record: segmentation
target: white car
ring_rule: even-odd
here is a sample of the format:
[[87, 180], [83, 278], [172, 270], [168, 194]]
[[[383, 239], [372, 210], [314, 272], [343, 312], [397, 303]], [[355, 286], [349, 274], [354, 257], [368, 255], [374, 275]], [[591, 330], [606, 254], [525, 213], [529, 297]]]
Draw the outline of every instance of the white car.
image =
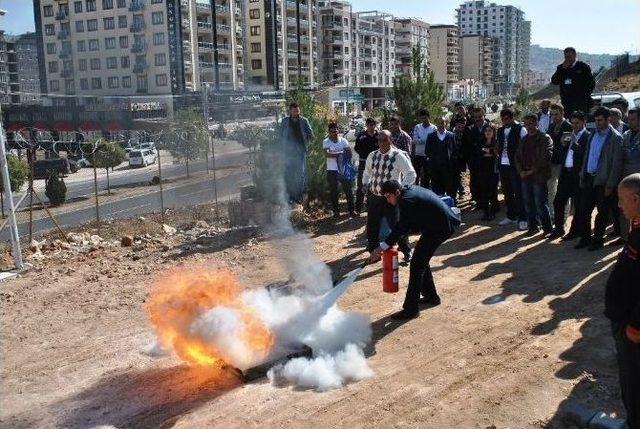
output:
[[155, 154], [157, 154], [157, 150], [154, 143], [152, 142], [148, 142], [146, 143], [141, 143], [136, 149], [144, 150], [148, 150], [154, 153]]
[[153, 151], [149, 150], [133, 150], [129, 152], [129, 167], [145, 167], [156, 162], [158, 156]]

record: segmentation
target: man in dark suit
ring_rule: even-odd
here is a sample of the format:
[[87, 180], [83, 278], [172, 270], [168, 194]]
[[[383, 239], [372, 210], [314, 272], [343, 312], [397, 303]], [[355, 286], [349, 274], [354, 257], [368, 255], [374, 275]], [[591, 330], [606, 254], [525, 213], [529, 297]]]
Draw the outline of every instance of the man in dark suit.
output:
[[466, 127], [463, 139], [462, 149], [469, 168], [470, 178], [470, 185], [471, 199], [476, 202], [476, 209], [479, 210], [483, 207], [483, 202], [481, 196], [480, 187], [478, 186], [480, 162], [482, 158], [482, 152], [481, 148], [485, 140], [484, 133], [484, 129], [488, 122], [485, 118], [485, 113], [484, 109], [480, 107], [475, 107], [472, 112], [472, 116], [473, 124]]
[[549, 200], [551, 215], [554, 219], [554, 210], [553, 206], [557, 190], [559, 178], [562, 170], [563, 158], [563, 151], [562, 140], [564, 135], [572, 133], [572, 126], [570, 121], [564, 118], [564, 107], [558, 104], [554, 104], [550, 106], [551, 120], [546, 132], [553, 139], [553, 149], [551, 163], [551, 176], [547, 184], [549, 195]]
[[576, 50], [572, 47], [568, 47], [564, 49], [564, 62], [558, 66], [556, 71], [551, 78], [551, 83], [560, 87], [561, 102], [565, 109], [565, 117], [569, 117], [576, 110], [580, 110], [587, 113], [593, 105], [591, 95], [595, 87], [595, 81], [590, 67], [585, 63], [577, 60], [577, 55]]
[[[580, 203], [580, 169], [582, 165], [585, 150], [591, 134], [585, 127], [586, 116], [582, 111], [575, 111], [571, 117], [572, 132], [562, 134], [558, 148], [561, 168], [556, 195], [553, 201], [554, 207], [554, 220], [555, 228], [549, 239], [561, 238], [566, 241], [579, 237], [578, 223]], [[575, 209], [569, 233], [565, 236], [565, 210], [570, 198]]]
[[443, 117], [438, 117], [435, 122], [436, 124], [436, 131], [429, 134], [427, 138], [425, 152], [430, 164], [431, 180], [431, 188], [437, 195], [444, 195], [445, 193], [455, 201], [457, 188], [455, 180], [456, 172], [458, 168], [458, 158], [455, 134], [445, 129], [445, 121]]
[[388, 237], [371, 255], [370, 262], [378, 260], [382, 252], [395, 244], [400, 238], [412, 232], [421, 234], [414, 251], [410, 266], [410, 275], [408, 288], [403, 306], [403, 310], [393, 315], [394, 319], [409, 319], [417, 317], [419, 303], [435, 306], [439, 305], [441, 301], [437, 293], [429, 265], [430, 260], [439, 246], [449, 238], [460, 224], [460, 216], [444, 203], [438, 195], [427, 189], [417, 186], [402, 187], [398, 181], [388, 181], [383, 184], [381, 192], [385, 197], [388, 204], [399, 207], [399, 220]]

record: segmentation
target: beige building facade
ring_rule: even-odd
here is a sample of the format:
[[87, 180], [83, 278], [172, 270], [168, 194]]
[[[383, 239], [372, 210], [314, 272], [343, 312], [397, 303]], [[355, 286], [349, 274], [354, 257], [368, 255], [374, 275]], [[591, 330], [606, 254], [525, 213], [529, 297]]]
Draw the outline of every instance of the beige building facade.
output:
[[459, 42], [460, 40], [457, 26], [453, 25], [432, 25], [430, 28], [430, 64], [436, 81], [445, 87], [458, 81], [459, 79]]
[[494, 39], [488, 37], [477, 35], [465, 35], [460, 38], [460, 77], [463, 79], [472, 79], [487, 85], [491, 83], [494, 74], [493, 59]]
[[423, 21], [413, 18], [399, 18], [394, 20], [395, 32], [395, 44], [396, 48], [395, 52], [396, 60], [396, 75], [412, 75], [412, 57], [413, 49], [419, 46], [424, 65], [429, 67], [429, 24]]

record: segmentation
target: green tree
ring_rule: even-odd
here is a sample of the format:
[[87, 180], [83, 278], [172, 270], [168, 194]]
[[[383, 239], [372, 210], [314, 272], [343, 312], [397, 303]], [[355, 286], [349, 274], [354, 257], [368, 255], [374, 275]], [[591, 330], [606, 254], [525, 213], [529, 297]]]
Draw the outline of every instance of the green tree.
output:
[[114, 142], [96, 142], [95, 149], [92, 153], [86, 155], [87, 160], [94, 166], [97, 168], [103, 168], [106, 170], [107, 180], [107, 186], [108, 194], [111, 195], [110, 186], [109, 169], [118, 166], [127, 159], [127, 153], [120, 145]]
[[58, 206], [64, 203], [66, 199], [67, 188], [63, 178], [59, 176], [57, 172], [53, 172], [47, 180], [45, 190], [45, 194], [53, 206]]
[[180, 161], [184, 161], [186, 166], [187, 177], [190, 177], [189, 162], [199, 159], [206, 153], [208, 149], [209, 135], [207, 127], [201, 114], [189, 109], [182, 109], [175, 112], [173, 120], [167, 124], [165, 131], [161, 140], [161, 147], [168, 150], [174, 158]]
[[443, 113], [442, 107], [446, 99], [446, 95], [444, 90], [441, 85], [436, 82], [432, 71], [428, 70], [422, 54], [422, 48], [418, 45], [412, 49], [412, 74], [401, 76], [395, 80], [391, 91], [391, 95], [395, 102], [396, 108], [396, 113], [400, 116], [404, 128], [410, 130], [418, 121], [417, 112], [422, 109], [428, 110], [432, 118]]
[[514, 113], [516, 118], [520, 119], [528, 114], [536, 113], [537, 108], [531, 97], [529, 93], [525, 88], [521, 88], [516, 95], [515, 100]]
[[[27, 180], [29, 176], [29, 167], [27, 163], [14, 155], [7, 155], [7, 163], [11, 188], [12, 192], [18, 192]], [[3, 176], [0, 173], [0, 191], [4, 193]]]

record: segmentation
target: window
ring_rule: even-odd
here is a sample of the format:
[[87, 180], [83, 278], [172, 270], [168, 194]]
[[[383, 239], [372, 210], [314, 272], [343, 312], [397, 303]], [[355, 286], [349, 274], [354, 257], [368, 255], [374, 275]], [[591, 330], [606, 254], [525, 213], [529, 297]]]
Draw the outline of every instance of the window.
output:
[[89, 42], [89, 51], [98, 51], [99, 49], [99, 43], [98, 39], [90, 39]]
[[87, 20], [87, 31], [97, 31], [98, 29], [98, 24], [97, 19], [89, 19], [91, 20]]
[[117, 77], [109, 77], [108, 80], [108, 88], [112, 89], [119, 88], [119, 78]]
[[249, 11], [249, 15], [251, 19], [259, 19], [260, 17], [260, 9], [250, 9]]
[[123, 15], [118, 17], [118, 27], [121, 28], [126, 28], [127, 26], [127, 16], [125, 15]]
[[88, 90], [89, 88], [88, 79], [86, 78], [81, 78], [80, 81], [80, 86], [81, 90]]
[[125, 8], [126, 6], [126, 0], [117, 0], [117, 7], [120, 8]]
[[51, 36], [55, 35], [55, 28], [53, 24], [48, 24], [46, 25], [45, 26], [45, 34]]
[[260, 26], [251, 26], [250, 29], [250, 35], [253, 36], [259, 36], [260, 34]]
[[154, 45], [164, 45], [165, 43], [165, 34], [163, 33], [154, 33], [153, 37], [153, 41]]
[[81, 71], [86, 71], [87, 69], [87, 60], [85, 59], [80, 59], [78, 64], [80, 72]]
[[48, 54], [55, 54], [57, 50], [57, 46], [56, 43], [47, 43], [46, 47], [47, 53]]
[[130, 58], [127, 56], [122, 56], [121, 59], [121, 68], [126, 69], [128, 69], [130, 66]]
[[96, 0], [86, 0], [86, 10], [87, 12], [91, 12], [96, 11]]
[[84, 21], [80, 20], [81, 21], [76, 21], [75, 24], [76, 28], [76, 32], [84, 32]]
[[101, 78], [97, 77], [95, 77], [91, 79], [92, 85], [92, 89], [101, 89], [102, 87], [102, 83]]
[[107, 57], [106, 62], [107, 69], [116, 69], [118, 65], [118, 58], [116, 57]]
[[102, 0], [102, 8], [105, 9], [113, 9], [113, 0]]
[[57, 80], [50, 80], [49, 85], [50, 89], [53, 91], [58, 91], [59, 89], [59, 81]]
[[164, 22], [164, 17], [163, 12], [153, 12], [152, 15], [152, 23], [155, 24], [163, 24]]
[[77, 51], [80, 52], [85, 52], [86, 50], [86, 43], [84, 40], [81, 40], [77, 41]]
[[261, 52], [261, 43], [251, 43], [250, 48], [251, 46], [251, 52], [253, 53], [257, 53]]
[[128, 36], [120, 36], [119, 39], [119, 44], [120, 48], [124, 49], [128, 48], [129, 44], [128, 43]]
[[53, 12], [53, 7], [52, 5], [48, 5], [43, 7], [43, 13], [44, 17], [52, 17], [54, 13]]
[[168, 84], [167, 74], [158, 74], [155, 76], [156, 80], [156, 86], [161, 87], [167, 86]]
[[109, 38], [105, 38], [105, 49], [109, 50], [111, 49], [115, 49], [116, 47], [116, 38], [114, 37], [107, 37]]
[[109, 17], [107, 18], [103, 18], [103, 22], [104, 30], [110, 30], [115, 29], [115, 20], [113, 17]]
[[126, 76], [122, 77], [122, 87], [125, 88], [131, 88], [132, 83], [131, 78], [131, 76]]
[[151, 4], [160, 4], [164, 1], [162, 0], [151, 0]]
[[74, 12], [77, 13], [82, 13], [83, 9], [82, 5], [82, 1], [75, 1], [74, 4]]
[[252, 69], [254, 70], [258, 70], [262, 69], [262, 61], [259, 59], [255, 59], [251, 60]]
[[140, 90], [145, 90], [145, 92], [148, 88], [148, 82], [146, 74], [141, 76], [137, 76], [137, 89]]
[[101, 65], [100, 60], [99, 58], [94, 58], [90, 60], [90, 66], [91, 70], [99, 70], [101, 69]]
[[159, 54], [155, 54], [155, 66], [162, 66], [166, 65], [166, 55], [165, 53], [161, 53]]
[[58, 62], [56, 61], [52, 61], [48, 63], [48, 69], [49, 73], [57, 73], [58, 71]]

